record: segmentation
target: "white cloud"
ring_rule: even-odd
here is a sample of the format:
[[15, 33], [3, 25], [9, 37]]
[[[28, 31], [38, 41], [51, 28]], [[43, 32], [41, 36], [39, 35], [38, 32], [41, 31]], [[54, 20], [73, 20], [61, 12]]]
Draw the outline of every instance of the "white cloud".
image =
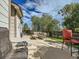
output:
[[[79, 0], [45, 0], [43, 2], [41, 2], [41, 5], [38, 5], [32, 2], [28, 2], [25, 4], [23, 6], [22, 8], [25, 9], [25, 10], [23, 10], [24, 16], [28, 16], [28, 17], [31, 17], [31, 15], [30, 15], [25, 11], [26, 9], [25, 8], [33, 8], [33, 7], [36, 7], [36, 9], [42, 12], [51, 14], [54, 18], [59, 19], [60, 22], [62, 22], [61, 18], [62, 19], [62, 17], [60, 17], [60, 15], [57, 14], [59, 9], [60, 10], [61, 8], [64, 7], [66, 4], [70, 4], [71, 2], [79, 2]], [[23, 20], [29, 24], [31, 23], [31, 20], [28, 19], [27, 18], [24, 18], [25, 20]], [[38, 14], [39, 13], [31, 12], [32, 16], [34, 15], [38, 16], [42, 14]], [[43, 3], [44, 2], [44, 4]], [[42, 0], [41, 0], [42, 1]], [[26, 19], [27, 19], [27, 20]]]

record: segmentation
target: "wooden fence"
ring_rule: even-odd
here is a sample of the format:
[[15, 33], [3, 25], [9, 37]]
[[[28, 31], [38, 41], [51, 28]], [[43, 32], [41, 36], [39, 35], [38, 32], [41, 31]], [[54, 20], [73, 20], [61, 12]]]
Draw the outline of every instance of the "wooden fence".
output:
[[[56, 32], [58, 31], [52, 33], [52, 37], [57, 38], [62, 38], [63, 37], [62, 32]], [[74, 32], [73, 35], [74, 40], [75, 39], [79, 39], [79, 32]]]

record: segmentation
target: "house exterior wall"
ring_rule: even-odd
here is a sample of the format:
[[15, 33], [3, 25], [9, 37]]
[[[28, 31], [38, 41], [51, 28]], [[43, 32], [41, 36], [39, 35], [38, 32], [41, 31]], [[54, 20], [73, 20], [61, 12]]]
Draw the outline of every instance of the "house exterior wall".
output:
[[11, 39], [16, 38], [20, 38], [21, 26], [20, 21], [22, 16], [21, 12], [22, 14], [20, 7], [17, 5], [12, 3], [11, 6], [11, 15], [10, 19], [11, 17], [10, 22], [10, 35]]
[[[18, 37], [20, 37], [20, 32], [19, 32], [19, 24], [20, 24], [20, 19], [18, 18], [18, 16], [10, 16], [10, 23], [9, 23], [9, 7], [8, 6], [10, 6], [8, 5], [9, 4], [9, 0], [0, 0], [0, 59], [2, 59], [2, 57], [4, 57], [5, 55], [7, 55], [8, 52], [9, 52], [9, 50], [11, 50], [12, 46], [10, 40]], [[2, 28], [5, 27], [6, 30], [4, 30]], [[16, 37], [15, 37], [15, 34], [16, 34]], [[10, 26], [10, 29], [9, 26]], [[10, 24], [10, 25], [9, 24]], [[7, 30], [7, 31], [6, 30]]]
[[14, 37], [15, 31], [14, 27], [14, 23], [15, 17], [12, 17], [11, 15], [10, 24], [10, 39], [13, 39]]
[[9, 18], [8, 14], [9, 10], [8, 11], [9, 7], [8, 9], [9, 0], [0, 0], [0, 27], [7, 27], [8, 29], [8, 16]]
[[16, 37], [19, 37], [20, 39], [20, 20], [16, 15]]
[[[10, 53], [10, 51], [12, 48], [11, 41], [10, 43], [9, 36], [9, 21], [8, 23], [9, 19], [9, 14], [8, 16], [9, 12], [9, 8], [8, 5], [9, 7], [8, 3], [9, 5], [9, 0], [0, 0], [0, 59], [4, 59], [5, 57], [3, 56], [6, 56], [9, 51]], [[4, 29], [4, 27], [5, 27], [5, 28]]]
[[[19, 26], [20, 25], [20, 20], [17, 15], [16, 16], [10, 16], [10, 23], [9, 23], [9, 0], [0, 0], [0, 27], [5, 27], [9, 29], [10, 32], [9, 34], [10, 35], [10, 39], [12, 39], [12, 38], [17, 38], [17, 37], [20, 37], [20, 32], [19, 31], [20, 31], [20, 27]], [[15, 21], [15, 20], [17, 20]], [[13, 11], [12, 12], [13, 12]], [[15, 23], [16, 22], [16, 23]]]
[[10, 25], [10, 39], [16, 38], [20, 38], [20, 26], [19, 28], [20, 22], [20, 18], [19, 20], [18, 16], [11, 16]]

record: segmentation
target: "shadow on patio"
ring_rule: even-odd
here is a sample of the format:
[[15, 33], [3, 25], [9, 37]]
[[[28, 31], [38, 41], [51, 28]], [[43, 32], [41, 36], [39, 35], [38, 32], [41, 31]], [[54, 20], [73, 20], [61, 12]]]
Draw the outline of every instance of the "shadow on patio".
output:
[[[40, 59], [76, 59], [76, 57], [71, 56], [69, 52], [67, 51], [69, 50], [64, 50], [62, 51], [61, 49], [57, 48], [50, 47], [46, 47], [42, 46], [44, 47], [39, 48], [36, 54], [38, 54], [40, 57]], [[78, 59], [79, 59], [79, 57], [77, 58]], [[35, 57], [37, 57], [36, 55]]]

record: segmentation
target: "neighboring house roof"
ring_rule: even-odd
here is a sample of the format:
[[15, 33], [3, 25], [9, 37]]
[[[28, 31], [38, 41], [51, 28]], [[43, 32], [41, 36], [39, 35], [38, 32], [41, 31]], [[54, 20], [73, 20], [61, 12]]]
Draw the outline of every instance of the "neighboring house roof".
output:
[[21, 8], [17, 5], [13, 3], [11, 3], [11, 14], [14, 14], [11, 16], [13, 16], [17, 15], [19, 18], [23, 17], [23, 14]]

